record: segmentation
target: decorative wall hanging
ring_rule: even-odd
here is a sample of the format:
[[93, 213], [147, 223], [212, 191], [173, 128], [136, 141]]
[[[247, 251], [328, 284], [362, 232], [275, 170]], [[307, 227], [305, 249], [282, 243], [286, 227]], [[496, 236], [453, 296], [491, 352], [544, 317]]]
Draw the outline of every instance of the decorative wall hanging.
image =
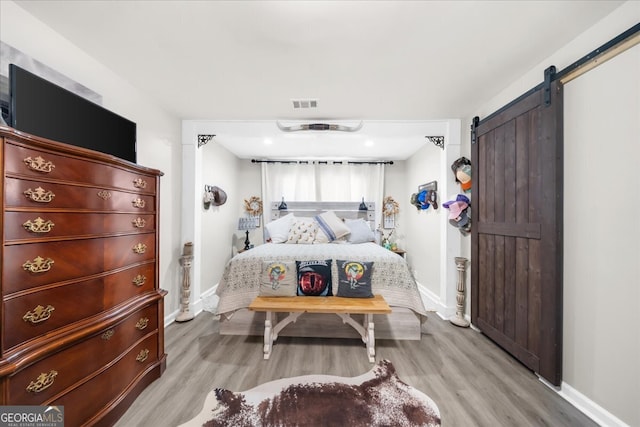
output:
[[424, 137], [426, 138], [436, 146], [442, 149], [444, 149], [444, 136], [428, 136]]
[[460, 184], [461, 188], [465, 193], [470, 193], [472, 184], [471, 175], [471, 164], [470, 160], [465, 157], [460, 157], [452, 163], [451, 168], [453, 172], [455, 181]]
[[204, 208], [208, 210], [211, 205], [216, 206], [220, 206], [227, 202], [227, 195], [225, 191], [220, 188], [216, 186], [205, 185], [205, 188], [203, 196], [203, 200]]
[[395, 228], [395, 215], [399, 213], [399, 204], [390, 196], [386, 196], [383, 201], [383, 225], [385, 229]]
[[419, 185], [417, 193], [413, 193], [410, 198], [410, 203], [416, 207], [418, 211], [428, 209], [429, 207], [433, 207], [433, 209], [438, 209], [437, 196], [437, 181], [432, 181], [425, 184]]
[[212, 138], [216, 136], [215, 134], [198, 134], [198, 148], [202, 147], [203, 146], [209, 142]]
[[244, 199], [244, 208], [247, 213], [251, 216], [257, 217], [262, 215], [263, 209], [263, 204], [260, 198], [261, 197], [253, 196], [249, 199]]

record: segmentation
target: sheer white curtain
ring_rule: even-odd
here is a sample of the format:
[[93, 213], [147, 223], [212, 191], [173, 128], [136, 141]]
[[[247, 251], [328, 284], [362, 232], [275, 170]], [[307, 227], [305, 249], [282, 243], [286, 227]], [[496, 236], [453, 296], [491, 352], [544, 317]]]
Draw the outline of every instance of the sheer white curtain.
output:
[[384, 186], [384, 164], [361, 164], [330, 162], [326, 163], [310, 162], [308, 163], [262, 163], [262, 191], [265, 210], [265, 221], [270, 221], [270, 208], [271, 202], [288, 201], [345, 201], [360, 202], [363, 197], [365, 201], [372, 201], [376, 203], [376, 225], [381, 223], [381, 208]]

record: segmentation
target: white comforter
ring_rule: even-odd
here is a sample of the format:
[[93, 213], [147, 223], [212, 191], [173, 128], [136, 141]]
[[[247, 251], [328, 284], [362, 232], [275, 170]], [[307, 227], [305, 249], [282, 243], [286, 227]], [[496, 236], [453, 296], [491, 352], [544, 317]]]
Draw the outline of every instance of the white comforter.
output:
[[261, 245], [237, 255], [228, 262], [216, 292], [220, 299], [216, 314], [228, 316], [238, 309], [247, 307], [259, 292], [259, 279], [263, 260], [300, 260], [333, 259], [333, 273], [334, 289], [337, 289], [337, 266], [335, 260], [373, 261], [372, 288], [374, 294], [380, 294], [385, 298], [389, 305], [408, 308], [419, 314], [426, 316], [426, 312], [413, 277], [404, 258], [372, 242], [360, 244], [277, 244], [269, 243]]

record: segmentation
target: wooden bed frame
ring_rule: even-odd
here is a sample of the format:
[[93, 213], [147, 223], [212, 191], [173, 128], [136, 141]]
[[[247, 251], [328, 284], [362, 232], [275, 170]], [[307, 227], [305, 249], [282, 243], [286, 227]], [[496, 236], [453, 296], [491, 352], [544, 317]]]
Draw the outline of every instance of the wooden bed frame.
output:
[[[312, 217], [328, 210], [334, 211], [339, 217], [352, 219], [363, 218], [370, 224], [371, 228], [375, 231], [376, 206], [375, 202], [366, 202], [285, 202], [288, 209], [278, 209], [282, 202], [270, 202], [269, 207], [271, 215], [270, 219], [274, 220], [291, 213], [298, 217]], [[322, 315], [317, 313], [307, 313], [279, 332], [279, 336], [304, 337], [340, 338], [348, 338], [361, 339], [360, 335], [349, 325], [344, 323], [339, 317]], [[407, 308], [391, 306], [392, 313], [373, 317], [377, 339], [421, 340], [421, 325], [427, 319]], [[248, 335], [263, 336], [266, 317], [265, 312], [257, 312], [246, 309], [240, 309], [227, 318], [221, 315], [219, 331], [221, 335]], [[274, 321], [278, 322], [287, 317], [289, 313], [274, 313]], [[353, 319], [361, 324], [364, 320], [364, 315], [352, 314]], [[367, 210], [361, 209], [363, 203], [367, 206]]]

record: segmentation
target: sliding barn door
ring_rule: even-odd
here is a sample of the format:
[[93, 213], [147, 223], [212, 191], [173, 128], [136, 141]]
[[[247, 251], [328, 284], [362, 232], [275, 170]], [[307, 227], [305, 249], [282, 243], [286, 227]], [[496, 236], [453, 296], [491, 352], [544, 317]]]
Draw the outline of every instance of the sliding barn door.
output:
[[472, 237], [472, 321], [481, 331], [528, 367], [553, 384], [559, 385], [561, 380], [562, 356], [562, 96], [560, 84], [552, 81], [553, 72], [551, 68], [547, 72], [546, 83], [524, 95], [482, 121], [475, 119], [472, 128], [472, 160], [473, 176], [472, 199], [473, 214]]

